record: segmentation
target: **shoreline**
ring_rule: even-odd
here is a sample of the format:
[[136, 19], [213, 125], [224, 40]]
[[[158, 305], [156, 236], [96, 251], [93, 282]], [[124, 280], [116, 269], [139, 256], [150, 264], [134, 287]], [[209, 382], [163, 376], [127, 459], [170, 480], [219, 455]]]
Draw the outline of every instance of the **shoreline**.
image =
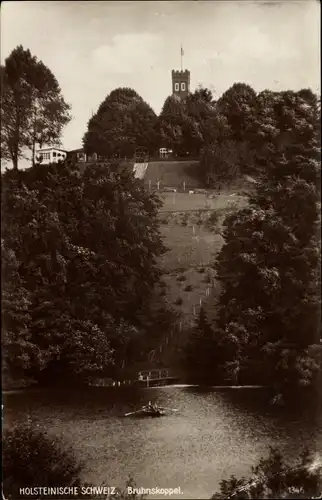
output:
[[[259, 389], [270, 389], [270, 386], [254, 385], [243, 385], [245, 386], [238, 385], [228, 386], [230, 385], [220, 386], [215, 385], [207, 386], [196, 384], [168, 384], [170, 385], [165, 385], [146, 387], [141, 387], [141, 389], [164, 389], [175, 388], [179, 389], [192, 388], [198, 388], [206, 390], [236, 390]], [[4, 395], [17, 394], [25, 392], [30, 392], [47, 390], [50, 388], [48, 387], [30, 386], [28, 387], [24, 387], [13, 389], [2, 389], [2, 394]], [[124, 388], [124, 386], [102, 386], [86, 386], [87, 389], [93, 388], [97, 389], [98, 388], [113, 389], [115, 390]], [[59, 389], [68, 390], [68, 387], [65, 386], [64, 388], [60, 387], [55, 387], [55, 389]], [[73, 389], [72, 385], [69, 389]]]

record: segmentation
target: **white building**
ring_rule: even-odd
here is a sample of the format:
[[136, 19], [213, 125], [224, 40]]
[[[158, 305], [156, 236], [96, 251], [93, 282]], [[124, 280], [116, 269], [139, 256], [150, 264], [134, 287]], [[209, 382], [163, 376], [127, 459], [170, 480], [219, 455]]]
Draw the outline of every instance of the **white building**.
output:
[[164, 148], [159, 148], [159, 154], [160, 158], [168, 158], [168, 156], [173, 154], [173, 151], [170, 149], [165, 148], [163, 147]]
[[67, 155], [66, 151], [59, 148], [52, 147], [50, 148], [43, 148], [39, 150], [36, 151], [36, 161], [42, 164], [47, 165], [53, 163], [57, 163], [58, 161], [62, 161], [66, 159]]

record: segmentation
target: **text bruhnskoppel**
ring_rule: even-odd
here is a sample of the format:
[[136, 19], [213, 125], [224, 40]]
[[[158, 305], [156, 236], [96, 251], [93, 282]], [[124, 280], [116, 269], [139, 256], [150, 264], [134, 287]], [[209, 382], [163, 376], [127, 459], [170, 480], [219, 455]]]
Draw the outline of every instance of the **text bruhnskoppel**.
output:
[[180, 495], [182, 494], [181, 489], [181, 487], [171, 488], [166, 488], [152, 487], [154, 488], [134, 487], [129, 486], [128, 485], [127, 490], [128, 495], [163, 495], [165, 496]]

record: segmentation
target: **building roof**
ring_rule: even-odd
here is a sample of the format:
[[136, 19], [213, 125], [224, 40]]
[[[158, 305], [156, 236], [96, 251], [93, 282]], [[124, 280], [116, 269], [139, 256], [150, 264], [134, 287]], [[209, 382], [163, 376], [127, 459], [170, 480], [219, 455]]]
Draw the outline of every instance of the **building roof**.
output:
[[67, 151], [57, 147], [51, 147], [47, 148], [42, 148], [36, 151], [38, 153], [51, 151], [55, 150], [56, 151], [60, 151], [66, 153], [67, 153]]
[[84, 148], [80, 148], [76, 149], [68, 151], [68, 153], [84, 153]]

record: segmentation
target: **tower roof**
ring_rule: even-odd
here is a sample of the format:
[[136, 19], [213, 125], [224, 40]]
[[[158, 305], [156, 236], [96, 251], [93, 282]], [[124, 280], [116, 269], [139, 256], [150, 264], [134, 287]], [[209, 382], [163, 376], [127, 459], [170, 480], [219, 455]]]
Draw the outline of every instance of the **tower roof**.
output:
[[172, 69], [172, 75], [176, 75], [180, 76], [183, 75], [187, 75], [189, 74], [190, 76], [190, 71], [186, 69], [184, 70], [176, 70]]

